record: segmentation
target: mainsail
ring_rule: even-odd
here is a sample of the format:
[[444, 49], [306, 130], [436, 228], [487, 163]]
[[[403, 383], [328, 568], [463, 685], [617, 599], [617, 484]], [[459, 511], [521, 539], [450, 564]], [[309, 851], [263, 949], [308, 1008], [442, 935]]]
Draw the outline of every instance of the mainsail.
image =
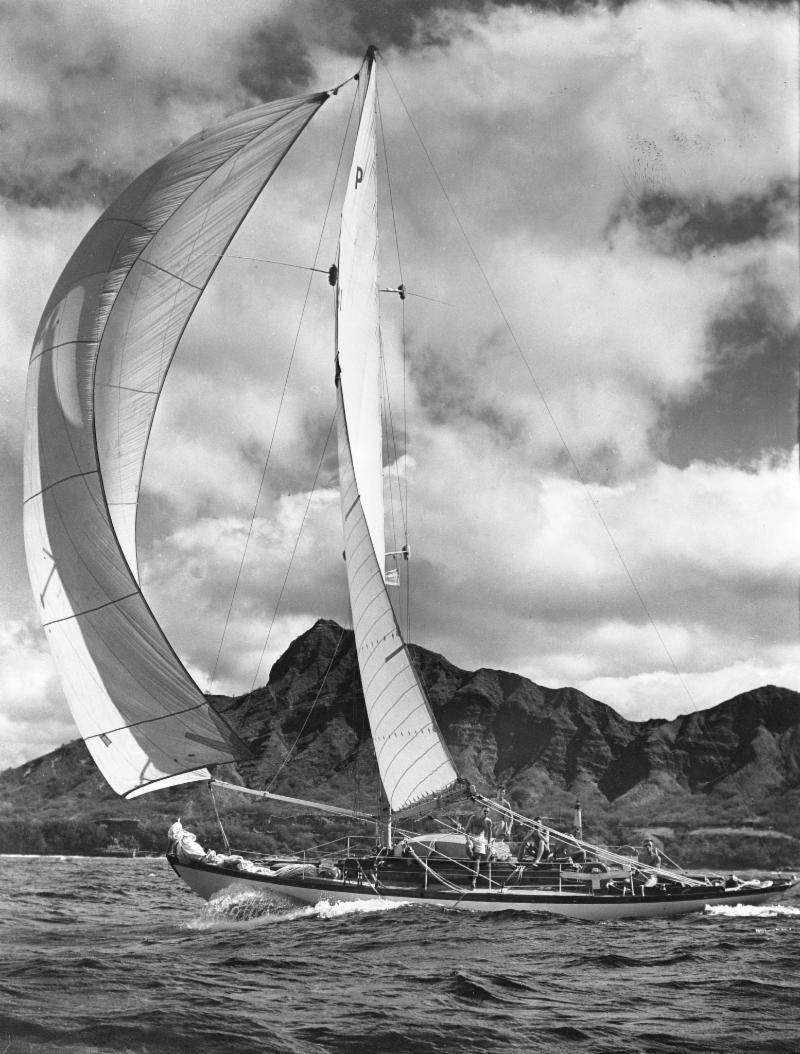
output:
[[187, 141], [137, 178], [104, 213], [83, 240], [55, 286], [40, 323], [30, 361], [26, 421], [24, 507], [26, 553], [35, 598], [76, 724], [103, 775], [118, 794], [129, 795], [210, 776], [202, 766], [246, 755], [248, 751], [216, 715], [172, 649], [144, 599], [138, 581], [134, 526], [142, 468], [152, 420], [169, 365], [188, 321], [225, 248], [282, 158], [329, 93], [321, 93], [274, 102], [248, 110]]
[[380, 331], [379, 324], [376, 141], [376, 84], [374, 74], [374, 52], [370, 49], [360, 79], [363, 104], [342, 215], [338, 262], [337, 319], [338, 449], [341, 502], [350, 603], [363, 691], [381, 778], [392, 811], [396, 812], [442, 793], [456, 783], [458, 777], [400, 633], [384, 581], [385, 550], [380, 395]]

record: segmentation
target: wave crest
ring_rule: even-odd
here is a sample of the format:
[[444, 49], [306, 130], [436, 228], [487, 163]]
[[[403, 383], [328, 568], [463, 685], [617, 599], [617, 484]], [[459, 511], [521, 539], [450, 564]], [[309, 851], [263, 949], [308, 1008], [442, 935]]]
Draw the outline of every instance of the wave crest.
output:
[[705, 915], [728, 917], [752, 917], [759, 918], [796, 917], [800, 916], [800, 908], [779, 904], [755, 905], [738, 904], [734, 905], [725, 905], [705, 906]]

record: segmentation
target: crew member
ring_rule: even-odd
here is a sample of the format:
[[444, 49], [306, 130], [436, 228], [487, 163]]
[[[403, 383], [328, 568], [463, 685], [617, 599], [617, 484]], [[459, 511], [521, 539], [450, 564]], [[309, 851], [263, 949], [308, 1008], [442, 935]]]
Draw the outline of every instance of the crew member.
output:
[[483, 808], [482, 813], [476, 812], [470, 816], [465, 827], [466, 845], [468, 854], [475, 863], [474, 873], [471, 885], [472, 889], [476, 888], [477, 880], [479, 876], [481, 861], [488, 858], [493, 826], [490, 816], [490, 810], [487, 806]]
[[549, 837], [549, 830], [541, 824], [540, 818], [537, 817], [534, 822], [536, 826], [531, 829], [521, 843], [519, 850], [518, 857], [521, 863], [528, 856], [533, 856], [533, 864], [538, 865], [546, 854], [549, 855], [550, 850]]
[[661, 867], [661, 856], [652, 839], [647, 839], [642, 848], [638, 853], [638, 859], [640, 863], [653, 867]]
[[[497, 788], [495, 800], [501, 808], [497, 810], [498, 818], [494, 821], [495, 825], [494, 835], [496, 839], [510, 840], [511, 834], [513, 821], [511, 816], [512, 808], [510, 803], [506, 796], [506, 787], [502, 785]], [[505, 830], [502, 834], [498, 829], [501, 823], [505, 825]]]

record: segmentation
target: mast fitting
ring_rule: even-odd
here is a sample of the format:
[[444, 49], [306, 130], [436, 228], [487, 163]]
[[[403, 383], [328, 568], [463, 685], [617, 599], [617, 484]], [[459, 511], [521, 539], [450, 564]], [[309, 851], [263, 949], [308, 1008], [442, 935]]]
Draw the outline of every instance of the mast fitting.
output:
[[390, 293], [394, 293], [398, 294], [401, 300], [405, 300], [407, 295], [405, 285], [401, 283], [396, 287], [390, 287], [380, 288], [379, 292]]

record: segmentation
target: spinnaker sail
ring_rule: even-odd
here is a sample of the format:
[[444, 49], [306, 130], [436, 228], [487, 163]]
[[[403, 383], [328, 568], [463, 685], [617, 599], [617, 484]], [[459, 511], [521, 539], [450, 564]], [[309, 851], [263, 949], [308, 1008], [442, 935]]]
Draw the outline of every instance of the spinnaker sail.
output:
[[117, 794], [129, 795], [210, 776], [202, 766], [247, 755], [247, 749], [214, 712], [174, 652], [143, 597], [138, 578], [135, 527], [140, 481], [151, 423], [169, 365], [192, 312], [233, 235], [289, 148], [329, 94], [319, 93], [257, 106], [193, 137], [140, 175], [100, 217], [71, 258], [55, 287], [40, 322], [30, 361], [25, 432], [24, 528], [28, 565], [36, 602], [75, 722], [101, 772]]

